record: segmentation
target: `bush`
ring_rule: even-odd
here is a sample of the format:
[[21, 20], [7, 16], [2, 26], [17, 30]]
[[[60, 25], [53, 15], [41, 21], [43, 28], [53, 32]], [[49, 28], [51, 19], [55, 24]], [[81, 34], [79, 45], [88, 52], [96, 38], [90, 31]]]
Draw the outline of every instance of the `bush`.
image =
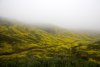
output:
[[50, 59], [42, 58], [25, 58], [27, 59], [22, 59], [15, 61], [17, 60], [13, 61], [15, 60], [11, 61], [12, 60], [5, 62], [0, 62], [0, 67], [99, 67], [100, 65], [97, 64], [92, 62], [79, 59], [63, 58], [48, 58]]

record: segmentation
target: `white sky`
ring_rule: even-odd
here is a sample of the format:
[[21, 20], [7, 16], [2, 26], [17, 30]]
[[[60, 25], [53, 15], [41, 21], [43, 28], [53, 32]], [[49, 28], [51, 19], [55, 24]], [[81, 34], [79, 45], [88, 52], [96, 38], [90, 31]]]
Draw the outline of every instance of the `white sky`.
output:
[[27, 22], [30, 23], [38, 22], [45, 23], [50, 23], [55, 24], [59, 26], [65, 27], [69, 29], [83, 29], [92, 30], [96, 30], [100, 31], [100, 0], [0, 0], [0, 15], [1, 17], [5, 17], [10, 19], [14, 19]]

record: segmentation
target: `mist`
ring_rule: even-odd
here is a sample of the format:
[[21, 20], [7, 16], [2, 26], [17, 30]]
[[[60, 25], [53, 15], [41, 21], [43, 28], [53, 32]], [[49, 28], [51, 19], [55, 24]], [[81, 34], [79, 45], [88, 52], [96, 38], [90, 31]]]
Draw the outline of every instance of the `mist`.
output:
[[69, 29], [87, 30], [100, 31], [100, 0], [0, 0], [0, 17], [4, 17], [10, 19], [12, 19], [24, 22], [29, 24], [38, 23], [38, 24], [45, 23], [49, 23], [63, 27]]

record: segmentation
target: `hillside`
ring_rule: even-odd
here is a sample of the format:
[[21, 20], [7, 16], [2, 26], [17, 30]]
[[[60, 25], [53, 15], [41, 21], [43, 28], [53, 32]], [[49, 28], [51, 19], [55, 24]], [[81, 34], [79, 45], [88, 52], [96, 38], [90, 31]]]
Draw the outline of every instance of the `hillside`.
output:
[[[98, 35], [93, 34], [81, 33], [77, 33], [60, 27], [53, 25], [47, 25], [43, 26], [39, 25], [26, 25], [21, 23], [16, 23], [6, 20], [0, 19], [0, 65], [3, 67], [4, 67], [6, 63], [10, 61], [11, 63], [11, 60], [16, 62], [17, 61], [20, 59], [35, 57], [36, 58], [47, 58], [45, 59], [52, 58], [56, 58], [54, 57], [63, 58], [68, 57], [67, 59], [69, 60], [68, 58], [71, 58], [70, 62], [71, 61], [76, 60], [78, 59], [83, 59], [81, 60], [85, 62], [90, 61], [94, 63], [100, 64], [100, 37], [99, 39]], [[79, 60], [77, 61], [79, 64]], [[4, 66], [3, 64], [4, 62]], [[37, 62], [37, 59], [36, 60]]]

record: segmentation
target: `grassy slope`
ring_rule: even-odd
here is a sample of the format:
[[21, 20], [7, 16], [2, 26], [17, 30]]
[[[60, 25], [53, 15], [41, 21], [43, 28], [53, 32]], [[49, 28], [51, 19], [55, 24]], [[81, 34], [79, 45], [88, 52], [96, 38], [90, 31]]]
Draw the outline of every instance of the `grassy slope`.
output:
[[76, 33], [59, 27], [53, 26], [48, 26], [48, 28], [43, 28], [36, 26], [37, 27], [23, 25], [21, 24], [12, 23], [4, 20], [0, 20], [0, 59], [2, 60], [6, 60], [18, 58], [23, 58], [32, 56], [36, 57], [41, 58], [43, 57], [48, 58], [56, 56], [62, 57], [65, 56], [78, 58], [100, 63], [100, 60], [99, 61], [98, 58], [100, 59], [100, 43], [99, 40], [100, 38], [96, 37], [96, 35], [93, 35], [81, 33]]

